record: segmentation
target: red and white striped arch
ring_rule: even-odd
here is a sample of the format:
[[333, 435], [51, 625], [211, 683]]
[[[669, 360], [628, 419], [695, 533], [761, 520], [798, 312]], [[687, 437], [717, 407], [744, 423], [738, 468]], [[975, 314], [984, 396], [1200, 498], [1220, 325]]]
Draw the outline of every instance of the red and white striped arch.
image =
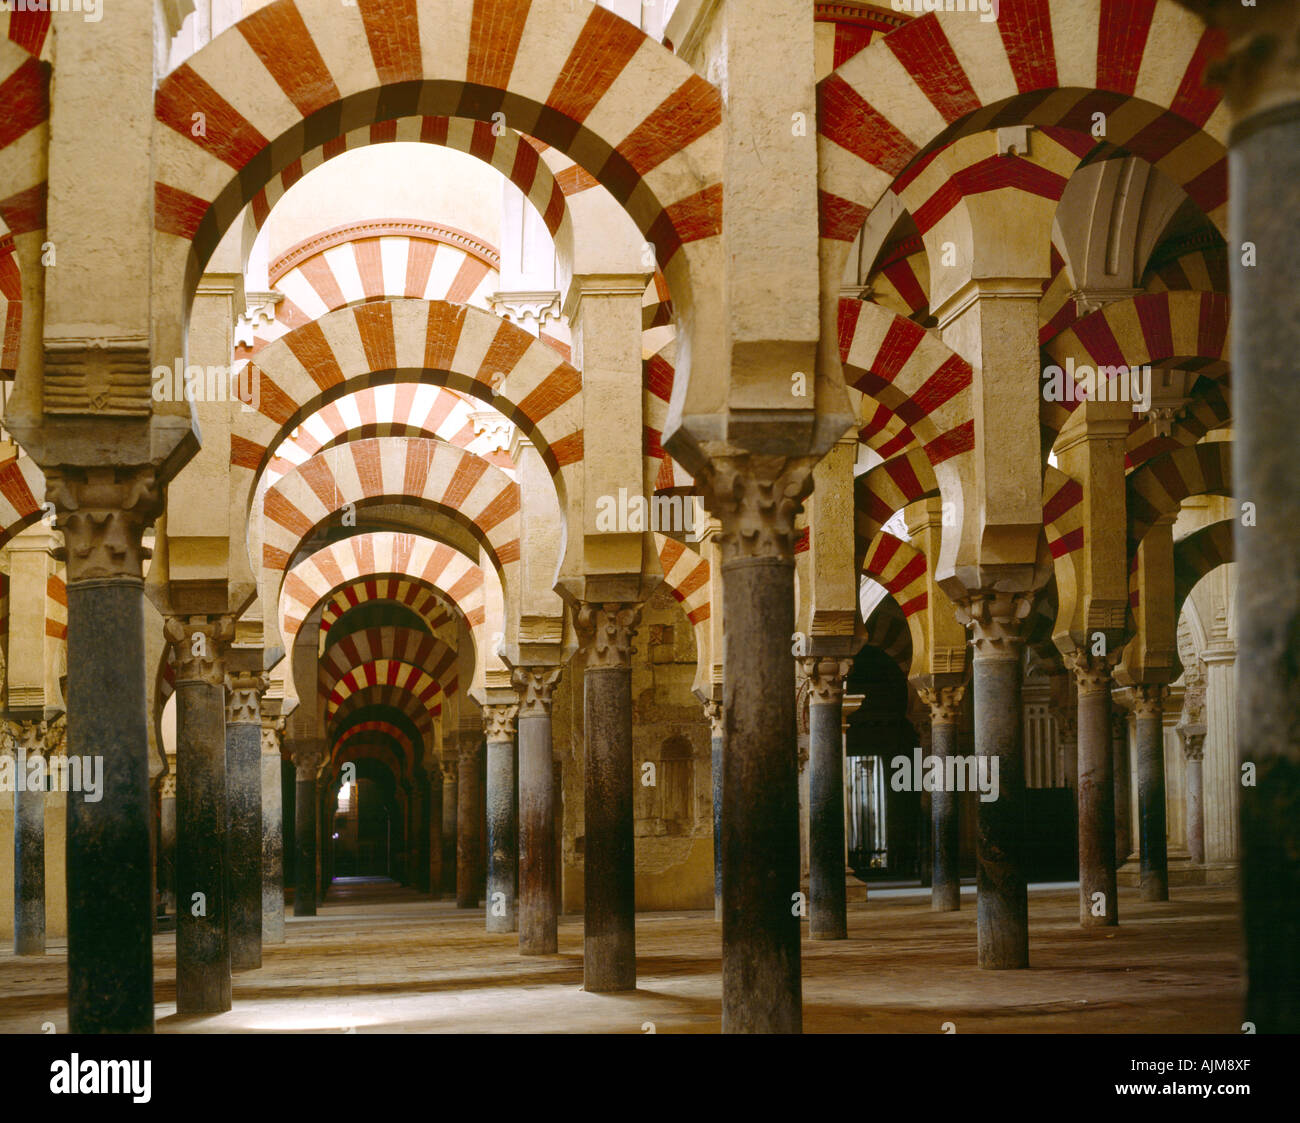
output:
[[[907, 665], [900, 664], [908, 675], [930, 673], [927, 614], [929, 610], [927, 572], [927, 559], [924, 553], [909, 543], [881, 529], [866, 551], [861, 573], [886, 589], [889, 595], [886, 599], [894, 604], [905, 622], [909, 640], [906, 646]], [[904, 656], [903, 646], [896, 642], [890, 642], [897, 649], [892, 653], [896, 661]]]
[[710, 566], [708, 560], [683, 543], [656, 532], [654, 538], [666, 585], [675, 599], [681, 606], [691, 624], [697, 627], [708, 621], [711, 614], [710, 591]]
[[1107, 141], [1147, 160], [1186, 191], [1221, 230], [1226, 228], [1227, 177], [1225, 148], [1228, 115], [1218, 92], [1205, 88], [1205, 69], [1225, 40], [1174, 0], [1018, 0], [1003, 4], [997, 21], [984, 21], [971, 12], [930, 13], [919, 17], [863, 50], [819, 84], [820, 221], [826, 277], [838, 282], [848, 249], [876, 201], [916, 159], [962, 135], [1020, 123], [1090, 135], [1097, 113], [1104, 115]]
[[[358, 578], [333, 592], [322, 608], [320, 631], [322, 652], [330, 645], [332, 629], [353, 609], [378, 602], [390, 602], [415, 614], [433, 634], [442, 634], [441, 629], [452, 627], [463, 617], [459, 608], [445, 599], [442, 594], [418, 581], [391, 574]], [[473, 626], [466, 620], [467, 628]]]
[[473, 452], [514, 478], [516, 468], [509, 454], [489, 432], [481, 432], [473, 417], [488, 411], [484, 404], [444, 388], [424, 383], [395, 383], [366, 388], [332, 401], [305, 419], [275, 451], [265, 470], [265, 478], [271, 483], [322, 450], [352, 439], [395, 436], [436, 438]]
[[1137, 548], [1151, 528], [1161, 517], [1176, 514], [1185, 498], [1195, 495], [1231, 496], [1233, 492], [1232, 441], [1209, 441], [1157, 456], [1127, 476], [1128, 537], [1130, 557], [1135, 557]]
[[941, 491], [934, 467], [923, 449], [917, 448], [880, 464], [855, 478], [855, 558], [865, 559], [867, 550], [883, 527], [894, 514], [920, 499], [940, 495]]
[[429, 729], [433, 728], [433, 720], [441, 716], [443, 693], [440, 683], [419, 666], [392, 659], [378, 659], [348, 670], [335, 681], [325, 700], [325, 712], [327, 728], [333, 725], [335, 718], [348, 700], [358, 696], [368, 698], [382, 692], [383, 688], [404, 692], [418, 701], [430, 720]]
[[251, 372], [258, 390], [258, 408], [234, 411], [231, 440], [231, 464], [235, 473], [245, 472], [250, 502], [259, 473], [270, 455], [303, 419], [344, 394], [388, 382], [445, 382], [455, 391], [483, 400], [518, 424], [535, 442], [563, 494], [565, 480], [583, 454], [581, 375], [544, 343], [507, 320], [468, 306], [416, 300], [396, 300], [365, 304], [333, 312], [276, 340], [259, 354]]
[[363, 665], [385, 659], [421, 668], [437, 681], [447, 697], [453, 695], [457, 686], [457, 656], [454, 649], [433, 635], [410, 628], [385, 626], [368, 628], [348, 635], [326, 649], [318, 665], [319, 682], [327, 694], [344, 675]]
[[[651, 244], [679, 302], [692, 294], [691, 272], [721, 231], [722, 114], [720, 92], [659, 44], [611, 12], [581, 0], [362, 0], [347, 6], [333, 0], [272, 0], [218, 36], [160, 82], [155, 100], [155, 224], [159, 242], [155, 292], [191, 297], [206, 259], [244, 206], [296, 159], [354, 129], [411, 116], [453, 116], [498, 122], [560, 149], [579, 162], [623, 205]], [[183, 323], [163, 303], [155, 316], [154, 354], [182, 354]], [[193, 130], [195, 112], [204, 114], [205, 129]]]
[[0, 546], [42, 515], [45, 490], [45, 481], [42, 471], [29, 456], [17, 456], [0, 465]]
[[413, 760], [417, 757], [416, 747], [403, 729], [391, 722], [379, 721], [362, 721], [354, 724], [342, 731], [334, 742], [333, 751], [336, 757], [341, 756], [344, 745], [355, 739], [361, 739], [370, 742], [370, 738], [377, 735], [391, 739], [400, 747], [406, 759]]
[[409, 606], [429, 623], [431, 631], [441, 626], [445, 609], [434, 590], [455, 605], [471, 629], [481, 626], [485, 619], [484, 575], [479, 565], [454, 548], [419, 535], [390, 532], [375, 532], [353, 536], [320, 549], [299, 563], [286, 575], [278, 604], [277, 619], [286, 650], [291, 650], [298, 631], [316, 607], [327, 600], [321, 619], [321, 629], [324, 634], [346, 611], [366, 601], [389, 599]]

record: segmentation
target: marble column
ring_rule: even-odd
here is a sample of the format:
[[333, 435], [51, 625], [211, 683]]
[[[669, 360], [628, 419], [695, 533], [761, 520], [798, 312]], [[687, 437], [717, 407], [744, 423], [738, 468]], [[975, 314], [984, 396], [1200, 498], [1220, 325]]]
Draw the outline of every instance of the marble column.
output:
[[479, 767], [480, 745], [476, 735], [462, 731], [460, 735], [460, 746], [458, 766], [457, 847], [457, 908], [476, 908], [482, 898], [483, 884], [480, 861], [481, 847], [480, 830]]
[[283, 944], [285, 937], [283, 803], [281, 757], [281, 741], [284, 724], [283, 717], [262, 716], [260, 754], [261, 782], [261, 888], [262, 944]]
[[843, 780], [844, 768], [841, 710], [845, 680], [851, 665], [848, 659], [830, 658], [802, 658], [800, 667], [810, 686], [809, 735], [809, 829], [810, 871], [809, 930], [813, 940], [847, 939], [847, 908]]
[[178, 901], [176, 990], [178, 1014], [221, 1013], [231, 1008], [229, 818], [224, 686], [227, 649], [235, 629], [232, 616], [168, 616], [164, 625], [175, 663], [177, 770], [177, 869]]
[[1186, 764], [1185, 795], [1187, 844], [1191, 861], [1195, 865], [1204, 865], [1206, 858], [1203, 797], [1203, 771], [1202, 766], [1206, 733], [1205, 725], [1181, 725], [1177, 728], [1184, 752]]
[[293, 757], [296, 773], [295, 808], [295, 878], [294, 917], [315, 916], [317, 911], [317, 777], [322, 761], [322, 755], [316, 747], [295, 748]]
[[1134, 711], [1136, 718], [1136, 749], [1139, 795], [1140, 867], [1140, 897], [1145, 901], [1169, 900], [1166, 824], [1163, 729], [1163, 705], [1168, 687], [1158, 684], [1141, 684], [1134, 687]]
[[54, 504], [66, 544], [68, 613], [67, 754], [103, 760], [103, 798], [92, 802], [69, 792], [67, 844], [68, 970], [69, 1031], [73, 1033], [133, 1033], [153, 1031], [153, 932], [148, 723], [144, 631], [142, 534], [162, 508], [161, 488], [153, 467], [125, 468], [46, 467], [46, 500]]
[[723, 703], [719, 700], [704, 702], [704, 709], [711, 728], [711, 767], [713, 832], [715, 921], [722, 921], [722, 882], [723, 878], [722, 857], [722, 806], [723, 770]]
[[631, 990], [636, 988], [631, 662], [632, 646], [642, 611], [637, 603], [586, 603], [579, 608], [576, 621], [586, 658], [584, 677], [585, 764], [584, 773], [584, 989], [592, 993]]
[[487, 704], [482, 709], [486, 743], [487, 864], [486, 877], [486, 931], [491, 932], [511, 932], [517, 930], [518, 831], [515, 807], [517, 792], [515, 724], [519, 708], [517, 704]]
[[715, 459], [699, 476], [706, 507], [718, 519], [724, 618], [728, 632], [723, 652], [723, 698], [724, 708], [722, 820], [723, 914], [723, 1032], [801, 1032], [800, 920], [794, 902], [800, 889], [799, 802], [795, 694], [791, 688], [790, 639], [795, 627], [794, 578], [795, 517], [811, 487], [811, 465], [806, 460], [742, 456]]
[[176, 777], [174, 769], [174, 758], [170, 758], [173, 770], [161, 777], [159, 785], [159, 856], [158, 888], [161, 914], [175, 915], [178, 908], [175, 873], [176, 821]]
[[43, 720], [13, 722], [5, 721], [4, 737], [7, 753], [13, 757], [14, 785], [13, 856], [14, 954], [18, 956], [44, 955], [46, 950], [45, 881], [45, 800], [47, 745], [46, 741], [47, 725]]
[[553, 692], [562, 672], [560, 667], [550, 666], [515, 667], [511, 677], [519, 696], [518, 733], [519, 792], [519, 951], [526, 955], [554, 954], [558, 949], [558, 886], [556, 882], [555, 812], [552, 764], [553, 753], [551, 716]]
[[1127, 717], [1116, 701], [1116, 693], [1112, 689], [1111, 724], [1112, 766], [1115, 815], [1115, 863], [1117, 868], [1125, 863], [1132, 851], [1132, 813], [1130, 788], [1131, 782]]
[[973, 690], [975, 751], [981, 766], [998, 767], [999, 798], [978, 803], [977, 846], [977, 924], [978, 966], [993, 969], [1026, 968], [1029, 964], [1027, 898], [1025, 867], [1025, 789], [1023, 747], [1022, 683], [1024, 642], [1021, 623], [1032, 605], [1028, 594], [979, 594], [962, 608], [970, 620], [973, 636]]
[[[931, 911], [958, 911], [960, 907], [960, 827], [957, 792], [947, 790], [946, 783], [930, 793], [932, 830]], [[931, 754], [942, 762], [957, 753], [957, 736], [966, 689], [965, 685], [938, 685], [931, 688], [923, 688], [918, 692], [922, 702], [930, 708]]]
[[454, 748], [444, 747], [444, 757], [441, 762], [442, 780], [441, 798], [442, 802], [441, 834], [442, 862], [441, 895], [455, 898], [457, 892], [457, 819], [458, 793], [457, 774], [458, 765]]
[[1077, 650], [1065, 657], [1066, 667], [1074, 674], [1077, 691], [1077, 767], [1078, 841], [1080, 892], [1080, 924], [1085, 927], [1118, 925], [1118, 901], [1115, 856], [1115, 797], [1111, 711], [1112, 659]]
[[261, 698], [270, 685], [266, 675], [240, 672], [226, 675], [226, 756], [229, 830], [230, 950], [232, 971], [258, 969], [262, 962], [263, 833], [262, 829]]

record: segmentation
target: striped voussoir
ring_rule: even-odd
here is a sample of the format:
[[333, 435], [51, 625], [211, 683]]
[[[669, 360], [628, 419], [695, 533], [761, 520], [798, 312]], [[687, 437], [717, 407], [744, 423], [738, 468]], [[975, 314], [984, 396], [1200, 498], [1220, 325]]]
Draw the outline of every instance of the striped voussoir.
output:
[[711, 616], [710, 590], [710, 567], [708, 561], [685, 544], [656, 532], [654, 538], [666, 585], [693, 626], [703, 625]]
[[38, 465], [29, 456], [16, 456], [0, 465], [0, 546], [42, 516], [45, 491], [45, 479]]
[[[1227, 376], [1230, 305], [1226, 294], [1189, 291], [1166, 291], [1112, 302], [1080, 319], [1049, 342], [1045, 349], [1052, 363], [1064, 367], [1067, 361], [1096, 370], [1126, 367], [1176, 368], [1197, 374], [1198, 389]], [[1078, 403], [1042, 401], [1040, 421], [1052, 434], [1058, 433]]]
[[839, 346], [846, 384], [865, 395], [859, 423], [859, 438], [887, 459], [921, 447], [934, 465], [974, 449], [973, 409], [970, 391], [973, 376], [970, 365], [933, 334], [911, 320], [874, 303], [844, 298], [839, 303]]
[[260, 352], [251, 372], [257, 386], [257, 408], [235, 411], [231, 439], [231, 465], [248, 473], [249, 495], [269, 456], [299, 423], [338, 397], [367, 387], [396, 382], [444, 383], [458, 392], [486, 402], [520, 426], [536, 444], [553, 475], [563, 481], [583, 455], [581, 375], [544, 343], [508, 321], [482, 310], [445, 302], [402, 299], [370, 303], [335, 311], [278, 339]]
[[336, 643], [327, 647], [319, 662], [318, 679], [327, 695], [345, 674], [370, 662], [388, 660], [419, 667], [436, 680], [448, 696], [454, 693], [457, 681], [457, 656], [455, 650], [445, 642], [426, 632], [404, 627], [373, 627], [349, 634]]
[[897, 512], [919, 499], [940, 495], [940, 488], [933, 466], [923, 450], [918, 448], [893, 458], [857, 476], [854, 482], [855, 494], [855, 554], [859, 570], [867, 549], [886, 522]]
[[[434, 739], [438, 719], [443, 708], [435, 693], [428, 702], [404, 684], [383, 682], [370, 684], [363, 682], [347, 688], [349, 692], [333, 709], [326, 723], [326, 738], [332, 738], [335, 732], [353, 724], [359, 716], [370, 717], [377, 711], [388, 711], [403, 715], [411, 722], [423, 743], [429, 743]], [[403, 673], [416, 674], [417, 668], [406, 668]], [[429, 683], [419, 683], [418, 674], [415, 681], [425, 689]]]
[[[247, 202], [298, 159], [351, 131], [408, 117], [458, 117], [499, 124], [555, 147], [575, 159], [623, 205], [651, 244], [674, 290], [689, 290], [690, 260], [721, 230], [721, 94], [668, 50], [607, 9], [565, 0], [359, 0], [352, 6], [332, 0], [272, 0], [216, 37], [160, 82], [155, 100], [155, 227], [159, 234], [161, 291], [191, 294], [206, 260]], [[194, 113], [204, 114], [205, 130], [193, 130]]]
[[394, 723], [376, 720], [357, 722], [336, 736], [332, 748], [332, 758], [336, 764], [369, 759], [382, 759], [386, 753], [390, 763], [397, 762], [397, 775], [410, 775], [414, 763], [423, 756], [423, 738], [417, 733], [410, 735]]
[[1049, 464], [1044, 475], [1042, 510], [1046, 541], [1052, 557], [1055, 561], [1078, 551], [1084, 545], [1084, 492], [1081, 483]]
[[866, 552], [862, 573], [880, 584], [892, 595], [904, 617], [909, 618], [928, 609], [927, 575], [927, 559], [922, 551], [883, 529], [877, 534]]
[[886, 594], [875, 608], [866, 623], [866, 644], [878, 649], [894, 662], [905, 677], [913, 675], [913, 635], [912, 622], [904, 616], [897, 602], [892, 595]]
[[1221, 520], [1196, 530], [1175, 544], [1174, 551], [1174, 620], [1179, 618], [1183, 604], [1199, 582], [1212, 571], [1235, 560], [1234, 541], [1234, 520]]
[[436, 438], [473, 452], [513, 477], [516, 468], [508, 452], [496, 447], [494, 441], [477, 432], [473, 415], [482, 411], [482, 404], [444, 388], [422, 383], [397, 383], [368, 388], [342, 397], [323, 406], [294, 430], [295, 435], [281, 443], [265, 469], [270, 484], [317, 453], [350, 440], [395, 436]]
[[485, 621], [484, 575], [478, 564], [455, 548], [420, 535], [382, 531], [356, 535], [324, 547], [295, 565], [285, 577], [278, 605], [278, 622], [286, 651], [290, 650], [303, 623], [317, 607], [328, 600], [322, 612], [321, 628], [324, 633], [350, 609], [372, 600], [392, 600], [411, 608], [428, 622], [431, 632], [442, 623], [443, 604], [439, 594], [458, 609], [472, 629]]
[[[321, 654], [352, 631], [371, 626], [400, 626], [444, 636], [444, 629], [453, 630], [464, 617], [459, 607], [446, 600], [441, 593], [423, 583], [394, 575], [359, 578], [334, 591], [321, 609]], [[362, 615], [354, 615], [353, 609], [360, 611]]]
[[443, 695], [441, 684], [421, 667], [394, 659], [379, 659], [348, 670], [339, 676], [326, 696], [325, 713], [327, 723], [332, 722], [335, 715], [348, 700], [357, 696], [373, 699], [386, 690], [404, 692], [418, 701], [431, 720], [441, 714]]
[[695, 489], [693, 477], [663, 448], [662, 439], [667, 420], [675, 375], [673, 363], [674, 343], [670, 341], [665, 347], [643, 362], [643, 434], [645, 463], [644, 467], [648, 490], [658, 493], [686, 495]]
[[929, 260], [918, 234], [890, 248], [873, 268], [867, 279], [872, 302], [906, 318], [920, 320], [929, 315], [930, 272]]
[[1217, 244], [1207, 248], [1195, 250], [1148, 264], [1141, 286], [1151, 292], [1190, 290], [1220, 292], [1227, 292], [1229, 288], [1229, 270], [1226, 245]]
[[1049, 266], [1051, 275], [1043, 286], [1043, 295], [1039, 305], [1039, 345], [1043, 346], [1079, 319], [1078, 306], [1074, 297], [1077, 287], [1060, 249], [1054, 239], [1051, 247]]
[[0, 90], [0, 328], [4, 329], [0, 349], [0, 372], [10, 378], [17, 369], [22, 320], [21, 274], [39, 275], [46, 228], [47, 171], [50, 66], [39, 57], [46, 44], [49, 13], [0, 13]]
[[1206, 67], [1225, 42], [1223, 33], [1206, 27], [1194, 14], [1170, 0], [1021, 0], [1003, 5], [998, 20], [985, 22], [968, 11], [923, 14], [859, 53], [818, 84], [818, 110], [821, 234], [826, 276], [839, 278], [849, 247], [876, 201], [914, 162], [960, 136], [1013, 125], [1035, 125], [1063, 144], [1066, 132], [1092, 137], [1094, 126], [1103, 121], [1106, 141], [1147, 160], [1184, 190], [1221, 230], [1226, 229], [1227, 170], [1225, 149], [1228, 115], [1218, 92], [1203, 85]]
[[66, 565], [62, 562], [56, 562], [55, 570], [47, 577], [45, 619], [45, 636], [57, 641], [66, 642], [67, 636], [67, 604]]
[[385, 738], [389, 738], [397, 743], [407, 758], [414, 758], [416, 745], [407, 731], [390, 721], [371, 720], [369, 721], [357, 721], [337, 736], [334, 745], [335, 754], [339, 755], [347, 742], [355, 738], [364, 738], [368, 740], [375, 735]]
[[[338, 241], [328, 240], [322, 248], [278, 272], [273, 265], [270, 277], [272, 288], [284, 296], [276, 308], [275, 329], [281, 335], [348, 305], [382, 300], [407, 298], [468, 304], [490, 312], [489, 296], [500, 288], [498, 263], [448, 238], [439, 238], [433, 224], [399, 221], [352, 224]], [[278, 335], [264, 331], [243, 354], [252, 356]], [[424, 233], [404, 233], [405, 227], [430, 227]]]
[[1212, 441], [1179, 449], [1154, 458], [1129, 474], [1127, 480], [1128, 552], [1132, 557], [1151, 527], [1163, 517], [1176, 514], [1183, 500], [1194, 495], [1232, 496], [1233, 492], [1231, 460], [1232, 441]]

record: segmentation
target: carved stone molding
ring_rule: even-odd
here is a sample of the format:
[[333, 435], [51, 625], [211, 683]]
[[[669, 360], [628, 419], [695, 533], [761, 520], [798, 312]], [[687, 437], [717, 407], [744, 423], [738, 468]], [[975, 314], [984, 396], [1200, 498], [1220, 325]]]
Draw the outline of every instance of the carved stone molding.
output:
[[812, 464], [811, 460], [755, 455], [714, 460], [702, 470], [697, 479], [707, 510], [722, 523], [719, 539], [723, 564], [737, 559], [765, 557], [793, 560], [796, 536], [795, 520], [812, 488]]
[[323, 762], [323, 756], [320, 751], [314, 749], [300, 749], [294, 752], [292, 758], [296, 772], [297, 781], [315, 780]]
[[152, 370], [148, 338], [143, 336], [67, 338], [45, 342], [43, 408], [46, 415], [110, 416], [148, 419], [152, 409]]
[[65, 547], [55, 550], [55, 557], [66, 562], [68, 584], [87, 580], [143, 577], [143, 560], [149, 555], [142, 544], [143, 534], [162, 510], [162, 494], [154, 467], [114, 468], [77, 468], [64, 466], [46, 468], [46, 499], [56, 507], [56, 527], [64, 533]]
[[520, 696], [518, 717], [547, 716], [551, 713], [553, 693], [563, 670], [557, 666], [527, 666], [513, 668], [512, 673], [512, 684]]
[[513, 740], [516, 732], [516, 719], [520, 709], [519, 703], [486, 705], [482, 709], [485, 737], [488, 742], [500, 742]]
[[263, 716], [261, 722], [261, 754], [267, 755], [282, 756], [282, 738], [285, 725], [285, 718]]
[[443, 781], [445, 783], [456, 783], [458, 774], [458, 761], [455, 757], [449, 756], [442, 759], [440, 763]]
[[269, 687], [269, 678], [266, 674], [242, 673], [225, 675], [226, 701], [226, 720], [228, 724], [232, 723], [261, 724], [260, 702], [262, 696]]
[[225, 685], [225, 659], [228, 646], [234, 635], [234, 617], [227, 616], [166, 617], [164, 625], [164, 635], [171, 648], [176, 668], [175, 682], [178, 686], [184, 682], [199, 682], [215, 685]]
[[494, 311], [522, 327], [529, 318], [540, 327], [550, 320], [559, 318], [562, 312], [560, 291], [514, 291], [493, 293], [488, 299]]
[[1168, 687], [1163, 684], [1138, 684], [1133, 687], [1132, 694], [1133, 701], [1132, 710], [1139, 718], [1146, 717], [1162, 718], [1165, 698], [1168, 694]]
[[978, 593], [954, 606], [958, 620], [971, 629], [975, 660], [1012, 660], [1020, 658], [1024, 643], [1024, 623], [1031, 611], [1033, 602], [1032, 593]]
[[53, 735], [49, 724], [43, 720], [13, 720], [0, 718], [0, 754], [16, 757], [20, 751], [27, 757], [58, 755], [62, 752], [63, 738]]
[[1176, 728], [1181, 740], [1186, 760], [1190, 762], [1203, 760], [1204, 746], [1207, 729], [1205, 725], [1181, 725]]
[[851, 665], [851, 660], [823, 657], [809, 657], [798, 660], [800, 669], [809, 686], [810, 694], [810, 705], [837, 705], [842, 702], [845, 680]]
[[162, 799], [176, 799], [176, 772], [170, 772], [161, 777], [159, 787], [159, 792]]
[[966, 685], [924, 687], [918, 690], [919, 699], [930, 709], [930, 725], [956, 725], [960, 722], [962, 706], [966, 690]]
[[[469, 736], [462, 734], [458, 748], [458, 761], [461, 768], [475, 769], [482, 749], [482, 742], [475, 736]], [[485, 716], [485, 726], [487, 720]]]
[[722, 739], [724, 728], [723, 722], [725, 713], [722, 701], [705, 701], [703, 705], [706, 717], [710, 724], [712, 739]]
[[1079, 695], [1085, 695], [1110, 691], [1114, 667], [1122, 653], [1122, 649], [1117, 649], [1104, 656], [1096, 656], [1085, 650], [1077, 650], [1063, 656], [1063, 660], [1068, 671], [1073, 674]]
[[587, 669], [630, 668], [632, 655], [636, 650], [631, 646], [641, 619], [641, 605], [633, 603], [606, 603], [598, 604], [584, 603], [578, 611], [575, 623], [585, 652]]

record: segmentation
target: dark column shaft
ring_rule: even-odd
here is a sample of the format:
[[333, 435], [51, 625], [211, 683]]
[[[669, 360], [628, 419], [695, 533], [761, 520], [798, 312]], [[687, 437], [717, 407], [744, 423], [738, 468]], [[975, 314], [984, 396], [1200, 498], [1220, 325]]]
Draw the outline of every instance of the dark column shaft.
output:
[[1112, 769], [1112, 740], [1109, 674], [1090, 683], [1080, 682], [1078, 696], [1078, 831], [1080, 882], [1080, 922], [1085, 927], [1118, 925], [1118, 903], [1115, 860], [1114, 779]]
[[547, 713], [522, 714], [518, 721], [519, 771], [519, 858], [520, 864], [519, 945], [522, 955], [551, 954], [558, 950], [558, 905], [555, 878], [555, 851], [551, 716]]
[[1132, 851], [1132, 820], [1128, 734], [1127, 719], [1112, 702], [1112, 735], [1113, 781], [1115, 812], [1115, 859], [1117, 868], [1127, 861]]
[[315, 764], [297, 769], [295, 801], [296, 837], [294, 916], [316, 916], [316, 859], [317, 833]]
[[19, 955], [44, 955], [46, 948], [44, 815], [46, 810], [44, 790], [14, 790], [14, 954]]
[[457, 845], [457, 906], [461, 908], [476, 908], [481, 900], [483, 889], [480, 862], [480, 845], [479, 771], [477, 750], [461, 753], [458, 772]]
[[847, 909], [845, 852], [841, 696], [837, 689], [834, 700], [822, 703], [815, 697], [810, 706], [809, 749], [810, 934], [813, 939], [847, 939]]
[[158, 887], [160, 902], [160, 912], [176, 915], [178, 905], [176, 895], [175, 866], [176, 822], [175, 777], [171, 774], [162, 780], [162, 794], [159, 802]]
[[631, 667], [588, 667], [584, 673], [584, 699], [586, 742], [586, 765], [584, 783], [585, 839], [584, 987], [587, 991], [604, 992], [636, 989], [635, 938]]
[[270, 743], [260, 754], [262, 809], [261, 876], [262, 940], [264, 944], [284, 942], [284, 916], [283, 803], [281, 758], [278, 745], [278, 737], [272, 730], [269, 734]]
[[973, 661], [975, 744], [977, 756], [998, 759], [999, 798], [978, 803], [977, 882], [978, 965], [986, 969], [1021, 968], [1028, 966], [1027, 889], [1024, 862], [1025, 813], [1020, 645], [1010, 645], [1014, 656], [982, 657], [978, 650]]
[[224, 687], [210, 682], [181, 680], [177, 684], [177, 805], [178, 827], [177, 856], [178, 904], [177, 945], [177, 1009], [182, 1014], [222, 1012], [231, 1009], [231, 961], [229, 937], [228, 823]]
[[518, 837], [515, 817], [516, 783], [515, 749], [513, 740], [488, 740], [487, 745], [487, 794], [488, 850], [486, 931], [499, 933], [516, 931], [518, 923], [516, 893], [518, 850]]
[[230, 951], [232, 970], [256, 969], [262, 965], [262, 871], [261, 725], [260, 720], [231, 722], [226, 728], [229, 810]]
[[[1164, 901], [1169, 899], [1168, 882], [1166, 806], [1163, 733], [1163, 725], [1160, 702], [1147, 700], [1138, 704], [1136, 727], [1141, 857], [1140, 896], [1143, 901]], [[1154, 694], [1157, 699], [1163, 695], [1163, 691], [1156, 687]]]
[[[958, 911], [960, 907], [959, 849], [960, 843], [957, 792], [948, 790], [945, 784], [931, 793], [932, 845], [931, 888], [931, 911]], [[957, 747], [957, 725], [953, 722], [931, 721], [931, 754], [942, 761], [955, 754]]]
[[442, 793], [441, 844], [442, 848], [442, 874], [441, 887], [443, 895], [453, 897], [457, 894], [457, 828], [458, 784], [456, 774], [455, 761], [444, 767]]
[[70, 581], [68, 588], [68, 754], [103, 758], [103, 798], [91, 803], [80, 793], [68, 792], [67, 850], [69, 1029], [73, 1033], [124, 1033], [153, 1031], [152, 914], [149, 826], [150, 814], [142, 580], [138, 579]]
[[715, 920], [721, 922], [723, 911], [722, 820], [723, 786], [723, 714], [721, 702], [708, 702], [705, 707], [711, 726], [711, 773], [714, 873], [714, 900]]
[[729, 631], [724, 653], [724, 707], [722, 857], [723, 877], [723, 1032], [798, 1033], [802, 1027], [799, 919], [791, 904], [800, 880], [799, 816], [794, 693], [790, 686], [790, 636], [794, 630], [793, 560], [784, 556], [733, 557], [722, 564], [724, 615]]
[[425, 875], [425, 890], [436, 898], [440, 894], [442, 877], [442, 844], [443, 782], [441, 769], [435, 760], [432, 773], [427, 782], [425, 796], [428, 812], [423, 839], [426, 862]]

